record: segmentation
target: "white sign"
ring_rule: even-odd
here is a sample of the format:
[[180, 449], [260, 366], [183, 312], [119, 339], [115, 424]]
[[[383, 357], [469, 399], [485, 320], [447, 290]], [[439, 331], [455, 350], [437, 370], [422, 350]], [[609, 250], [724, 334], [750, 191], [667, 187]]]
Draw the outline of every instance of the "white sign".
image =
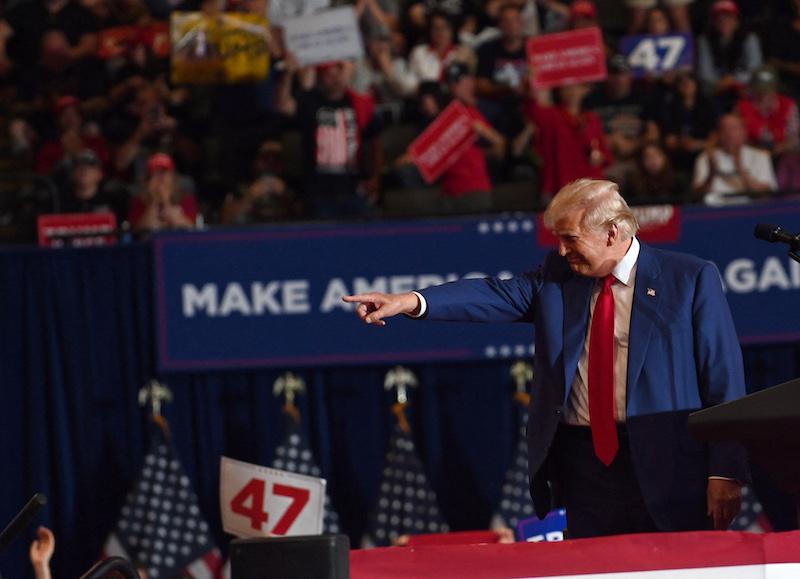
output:
[[279, 26], [288, 19], [302, 17], [330, 7], [330, 0], [270, 0], [268, 3], [267, 16], [271, 24]]
[[355, 12], [351, 5], [319, 12], [300, 18], [287, 19], [283, 24], [285, 44], [303, 66], [315, 65], [320, 63], [361, 58], [364, 53], [362, 37]]
[[221, 473], [220, 494], [222, 522], [225, 531], [238, 537], [251, 537], [322, 534], [326, 480], [260, 466], [223, 457], [220, 466]]

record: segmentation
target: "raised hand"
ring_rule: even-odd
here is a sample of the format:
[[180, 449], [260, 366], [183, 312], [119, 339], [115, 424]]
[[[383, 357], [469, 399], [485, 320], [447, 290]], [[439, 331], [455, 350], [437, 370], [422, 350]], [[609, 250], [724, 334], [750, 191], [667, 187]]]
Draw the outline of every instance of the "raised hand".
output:
[[30, 547], [30, 560], [35, 572], [37, 579], [50, 579], [50, 574], [49, 563], [53, 555], [55, 548], [55, 539], [53, 533], [47, 527], [39, 527], [37, 530], [37, 539], [33, 541]]
[[381, 326], [387, 325], [385, 319], [400, 314], [409, 314], [414, 315], [418, 313], [420, 308], [419, 298], [413, 293], [395, 294], [388, 294], [377, 292], [343, 296], [343, 301], [349, 303], [357, 303], [356, 312], [360, 319], [366, 323]]

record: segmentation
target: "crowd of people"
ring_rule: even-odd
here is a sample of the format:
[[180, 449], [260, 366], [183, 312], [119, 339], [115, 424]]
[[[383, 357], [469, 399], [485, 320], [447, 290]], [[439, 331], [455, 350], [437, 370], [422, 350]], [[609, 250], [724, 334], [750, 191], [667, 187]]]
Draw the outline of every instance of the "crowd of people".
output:
[[[513, 183], [532, 209], [543, 205], [566, 183], [582, 177], [614, 179], [630, 203], [661, 202], [730, 203], [800, 188], [800, 127], [796, 101], [800, 89], [800, 1], [712, 0], [625, 0], [626, 22], [606, 23], [617, 3], [582, 0], [321, 0], [174, 0], [17, 0], [8, 3], [0, 20], [0, 161], [9, 175], [37, 174], [50, 180], [58, 193], [39, 212], [112, 211], [133, 232], [195, 227], [204, 223], [240, 224], [289, 220], [380, 216], [388, 194], [432, 189], [440, 213], [486, 212], [500, 208], [493, 194], [498, 184]], [[212, 18], [230, 10], [270, 16], [271, 34], [264, 40], [272, 58], [269, 76], [263, 81], [225, 85], [171, 83], [169, 56], [142, 43], [112, 57], [101, 56], [100, 42], [106, 29], [168, 21], [173, 10], [197, 10]], [[594, 26], [602, 28], [609, 76], [601, 82], [569, 84], [552, 90], [533, 89], [526, 51], [528, 38]], [[281, 22], [341, 4], [352, 4], [359, 19], [365, 54], [360, 62], [338, 61], [303, 67], [283, 44]], [[454, 99], [465, 105], [478, 139], [435, 183], [426, 182], [407, 152], [408, 144]], [[635, 74], [618, 44], [621, 37], [638, 33], [655, 36], [689, 34], [693, 41], [692, 65], [658, 74]]]

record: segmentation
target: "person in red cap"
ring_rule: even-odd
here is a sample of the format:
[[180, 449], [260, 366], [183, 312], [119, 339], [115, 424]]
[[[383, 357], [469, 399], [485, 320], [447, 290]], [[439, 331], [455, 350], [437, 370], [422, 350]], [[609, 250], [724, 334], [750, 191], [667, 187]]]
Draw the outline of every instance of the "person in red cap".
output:
[[147, 160], [147, 181], [142, 191], [132, 199], [128, 213], [128, 220], [133, 231], [141, 233], [167, 229], [188, 229], [194, 227], [198, 214], [197, 202], [194, 196], [185, 192], [180, 188], [174, 162], [170, 156], [164, 153], [156, 153]]
[[577, 0], [570, 6], [570, 29], [578, 29], [599, 26], [597, 9], [593, 1], [587, 0]]
[[590, 0], [577, 0], [569, 7], [569, 29], [574, 30], [597, 27], [601, 29], [606, 54], [611, 55], [613, 52], [612, 48], [615, 44], [602, 29], [597, 8], [594, 2]]
[[711, 7], [710, 27], [698, 40], [697, 76], [704, 91], [711, 96], [716, 96], [724, 111], [729, 111], [740, 95], [741, 89], [749, 83], [752, 72], [762, 64], [762, 50], [757, 36], [742, 27], [738, 5], [732, 0], [716, 0]]

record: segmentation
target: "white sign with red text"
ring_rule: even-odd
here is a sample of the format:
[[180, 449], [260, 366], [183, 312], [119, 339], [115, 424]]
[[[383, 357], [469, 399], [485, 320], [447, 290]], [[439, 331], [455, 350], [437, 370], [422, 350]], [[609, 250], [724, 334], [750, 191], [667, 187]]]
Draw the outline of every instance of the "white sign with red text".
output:
[[220, 495], [223, 528], [227, 532], [238, 537], [285, 536], [322, 534], [326, 480], [252, 464], [228, 458], [223, 456], [221, 460]]

